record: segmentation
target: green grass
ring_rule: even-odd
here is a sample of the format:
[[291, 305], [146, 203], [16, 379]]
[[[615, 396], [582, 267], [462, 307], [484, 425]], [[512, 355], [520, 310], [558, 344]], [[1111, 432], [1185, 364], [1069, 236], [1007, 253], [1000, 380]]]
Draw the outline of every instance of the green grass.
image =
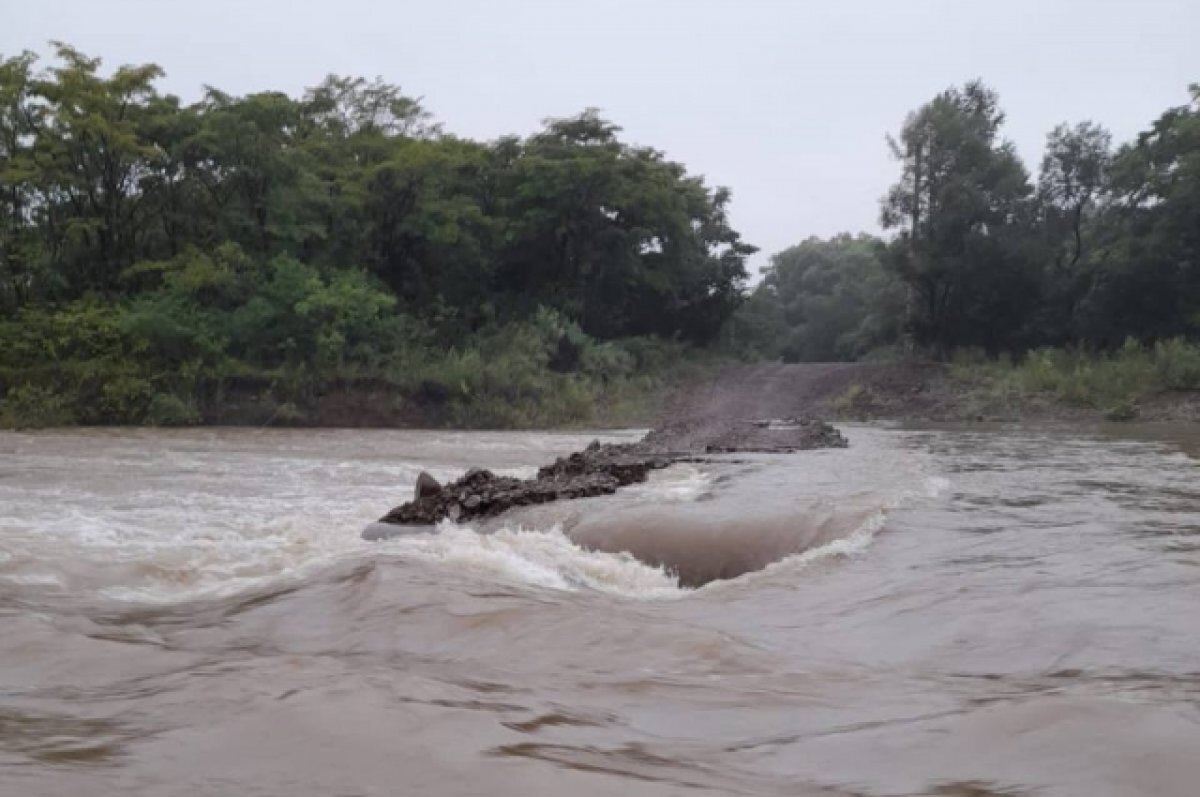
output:
[[976, 352], [966, 351], [957, 353], [951, 367], [951, 377], [967, 387], [966, 415], [1018, 417], [1032, 404], [1057, 404], [1084, 410], [1098, 410], [1111, 420], [1131, 420], [1136, 417], [1138, 402], [1152, 395], [1173, 391], [1200, 391], [1200, 345], [1183, 339], [1171, 339], [1148, 346], [1132, 340], [1113, 352], [1094, 352], [1081, 349], [1037, 349], [1017, 360], [1007, 357], [988, 359]]

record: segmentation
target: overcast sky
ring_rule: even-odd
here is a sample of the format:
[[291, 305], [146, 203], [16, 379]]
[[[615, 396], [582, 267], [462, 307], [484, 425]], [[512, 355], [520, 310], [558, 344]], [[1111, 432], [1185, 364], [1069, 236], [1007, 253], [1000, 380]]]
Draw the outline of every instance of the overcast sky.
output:
[[297, 94], [329, 73], [383, 77], [423, 100], [449, 132], [482, 139], [536, 130], [541, 120], [595, 106], [624, 128], [627, 140], [662, 149], [714, 184], [733, 188], [733, 224], [766, 255], [812, 235], [877, 229], [878, 200], [897, 174], [884, 137], [899, 128], [906, 113], [949, 85], [980, 76], [998, 91], [1009, 120], [1006, 129], [1032, 170], [1040, 159], [1045, 133], [1060, 121], [1094, 119], [1110, 127], [1119, 141], [1132, 137], [1169, 106], [1186, 103], [1188, 83], [1200, 81], [1200, 0], [873, 0], [424, 0], [188, 0], [0, 0], [0, 55], [29, 49], [45, 54], [50, 39], [64, 40], [111, 66], [154, 61], [166, 69], [164, 89], [191, 101], [206, 83], [236, 94], [273, 88]]

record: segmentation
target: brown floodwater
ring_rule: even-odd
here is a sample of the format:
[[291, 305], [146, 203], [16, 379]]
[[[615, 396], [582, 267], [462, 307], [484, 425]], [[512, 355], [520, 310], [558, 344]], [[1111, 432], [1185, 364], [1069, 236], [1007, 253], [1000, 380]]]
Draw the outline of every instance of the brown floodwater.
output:
[[614, 496], [532, 509], [485, 524], [366, 543], [360, 529], [407, 496], [421, 468], [445, 480], [476, 464], [519, 476], [591, 439], [585, 434], [374, 431], [92, 430], [0, 435], [0, 795], [673, 795], [686, 794], [1011, 796], [1200, 795], [1200, 466], [1200, 432], [1181, 426], [1076, 429], [849, 427], [850, 448], [789, 455], [724, 456], [670, 468]]

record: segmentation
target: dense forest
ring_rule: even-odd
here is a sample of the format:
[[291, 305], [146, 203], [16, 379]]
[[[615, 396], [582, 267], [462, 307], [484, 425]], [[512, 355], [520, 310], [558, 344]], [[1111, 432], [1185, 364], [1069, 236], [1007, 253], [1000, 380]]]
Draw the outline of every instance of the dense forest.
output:
[[157, 90], [158, 66], [126, 66], [105, 74], [99, 60], [60, 44], [48, 69], [31, 53], [0, 60], [0, 385], [9, 418], [40, 416], [43, 421], [187, 423], [207, 418], [239, 396], [270, 407], [275, 419], [297, 419], [319, 394], [341, 386], [381, 384], [412, 405], [415, 421], [495, 424], [544, 422], [583, 416], [619, 382], [658, 370], [680, 347], [710, 344], [743, 296], [749, 247], [727, 223], [728, 190], [713, 189], [656, 150], [628, 145], [595, 111], [548, 122], [539, 133], [481, 144], [444, 133], [416, 99], [385, 82], [332, 76], [297, 99], [273, 91], [238, 97], [210, 88], [190, 106]]
[[731, 325], [730, 334], [742, 346], [792, 361], [851, 359], [915, 351], [941, 358], [967, 349], [990, 355], [1018, 355], [1042, 347], [1069, 347], [1104, 353], [1134, 341], [1146, 344], [1200, 334], [1200, 84], [1191, 88], [1191, 103], [1168, 110], [1134, 141], [1115, 147], [1107, 130], [1092, 122], [1059, 125], [1049, 133], [1036, 181], [1000, 132], [1005, 119], [996, 94], [978, 81], [945, 91], [911, 114], [890, 146], [900, 166], [900, 178], [882, 200], [881, 224], [894, 235], [887, 241], [865, 235], [808, 240], [774, 256], [764, 278]]
[[746, 261], [754, 251], [729, 224], [729, 190], [713, 188], [659, 151], [622, 142], [619, 128], [593, 110], [548, 122], [532, 135], [478, 143], [446, 133], [417, 100], [384, 81], [332, 76], [295, 98], [274, 91], [235, 97], [210, 87], [191, 105], [156, 88], [163, 72], [153, 64], [104, 70], [100, 61], [60, 43], [49, 66], [30, 53], [0, 59], [0, 426], [58, 423], [306, 422], [324, 395], [370, 391], [389, 397], [392, 420], [473, 425], [529, 425], [595, 419], [651, 393], [665, 372], [704, 353], [808, 361], [895, 357], [1016, 357], [1053, 347], [1094, 355], [1168, 345], [1193, 354], [1200, 384], [1200, 352], [1182, 342], [1200, 334], [1200, 86], [1191, 87], [1191, 102], [1168, 110], [1134, 141], [1115, 147], [1108, 131], [1089, 121], [1051, 130], [1036, 179], [1001, 134], [1005, 118], [995, 93], [979, 81], [948, 89], [911, 114], [889, 143], [900, 175], [880, 204], [886, 239], [864, 234], [807, 240], [773, 256], [760, 284], [748, 291]]

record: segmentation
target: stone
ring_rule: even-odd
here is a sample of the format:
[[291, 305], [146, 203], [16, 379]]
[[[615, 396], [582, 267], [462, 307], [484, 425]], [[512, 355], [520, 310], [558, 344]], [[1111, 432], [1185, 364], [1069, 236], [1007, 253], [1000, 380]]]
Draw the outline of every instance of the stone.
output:
[[414, 493], [414, 500], [419, 500], [425, 497], [435, 495], [441, 491], [442, 487], [436, 479], [423, 470], [418, 476]]
[[[499, 476], [483, 468], [472, 468], [457, 480], [442, 486], [423, 471], [418, 478], [414, 500], [393, 509], [378, 522], [404, 526], [432, 526], [445, 519], [458, 522], [495, 516], [513, 508], [555, 501], [608, 495], [627, 485], [645, 481], [653, 470], [665, 468], [678, 461], [696, 462], [701, 454], [734, 452], [785, 453], [818, 448], [847, 447], [847, 440], [835, 427], [815, 419], [791, 418], [767, 422], [694, 419], [654, 430], [639, 442], [626, 444], [603, 444], [595, 440], [584, 449], [542, 467], [534, 478], [525, 480]], [[377, 523], [372, 538], [379, 538]]]

